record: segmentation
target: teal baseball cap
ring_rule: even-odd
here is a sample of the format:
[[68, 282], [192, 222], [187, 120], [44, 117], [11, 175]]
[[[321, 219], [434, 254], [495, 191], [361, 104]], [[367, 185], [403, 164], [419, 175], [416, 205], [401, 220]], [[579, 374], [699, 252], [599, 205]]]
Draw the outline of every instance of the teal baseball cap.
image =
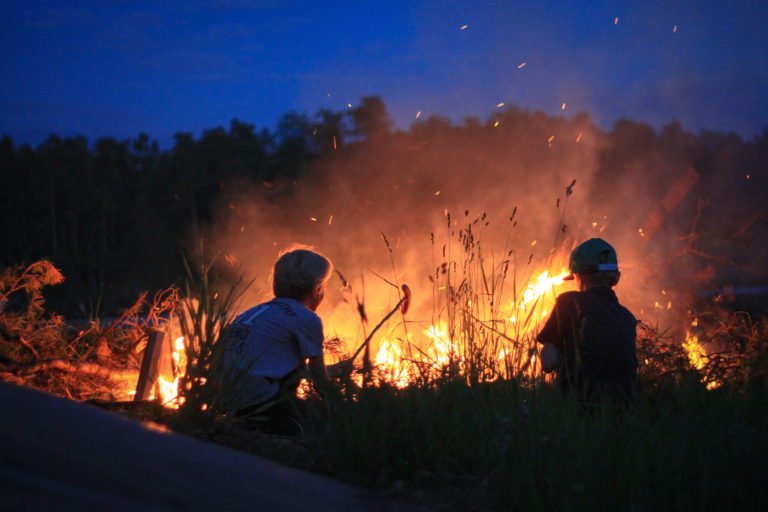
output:
[[605, 241], [599, 238], [591, 238], [578, 246], [573, 250], [570, 256], [569, 265], [570, 274], [563, 279], [570, 280], [574, 279], [574, 274], [580, 274], [597, 272], [602, 271], [619, 271], [618, 265], [617, 256], [614, 248]]

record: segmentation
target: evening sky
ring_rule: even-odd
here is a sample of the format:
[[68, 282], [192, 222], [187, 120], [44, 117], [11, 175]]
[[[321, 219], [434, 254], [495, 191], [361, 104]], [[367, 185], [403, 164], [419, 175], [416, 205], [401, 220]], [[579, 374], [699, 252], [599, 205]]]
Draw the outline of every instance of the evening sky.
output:
[[593, 1], [589, 2], [471, 1], [388, 1], [376, 2], [204, 0], [179, 1], [48, 1], [0, 1], [0, 134], [11, 135], [16, 143], [40, 144], [48, 135], [131, 138], [144, 131], [167, 148], [178, 131], [200, 134], [204, 129], [228, 125], [233, 118], [273, 130], [280, 115], [291, 110], [312, 114], [322, 108], [338, 111], [357, 105], [361, 96], [379, 95], [399, 128], [407, 129], [418, 116], [443, 115], [458, 123], [470, 115], [486, 121], [495, 110], [511, 105], [571, 117], [584, 110], [605, 130], [624, 116], [658, 128], [678, 119], [686, 130], [734, 131], [749, 140], [768, 126], [768, 1]]

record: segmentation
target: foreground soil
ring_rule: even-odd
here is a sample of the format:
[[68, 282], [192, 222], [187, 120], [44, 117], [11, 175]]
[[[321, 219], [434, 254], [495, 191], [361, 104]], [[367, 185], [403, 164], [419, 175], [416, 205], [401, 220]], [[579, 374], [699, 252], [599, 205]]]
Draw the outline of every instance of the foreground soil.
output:
[[300, 470], [288, 468], [265, 459], [168, 431], [154, 425], [131, 420], [86, 404], [78, 403], [26, 388], [0, 383], [0, 401], [3, 405], [5, 419], [0, 424], [0, 440], [3, 446], [0, 461], [0, 509], [10, 510], [243, 510], [386, 511], [408, 511], [417, 509], [406, 504], [374, 496], [367, 492], [339, 482]]

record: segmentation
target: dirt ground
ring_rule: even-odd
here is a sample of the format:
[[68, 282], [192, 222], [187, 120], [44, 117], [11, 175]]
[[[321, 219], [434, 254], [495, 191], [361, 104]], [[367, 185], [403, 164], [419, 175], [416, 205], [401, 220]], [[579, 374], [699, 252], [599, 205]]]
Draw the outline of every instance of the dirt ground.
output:
[[4, 510], [201, 510], [356, 511], [408, 511], [417, 509], [406, 504], [376, 497], [367, 492], [321, 476], [281, 466], [273, 462], [125, 418], [89, 405], [60, 398], [31, 389], [0, 383], [0, 403], [3, 409], [3, 419], [0, 424], [0, 507]]

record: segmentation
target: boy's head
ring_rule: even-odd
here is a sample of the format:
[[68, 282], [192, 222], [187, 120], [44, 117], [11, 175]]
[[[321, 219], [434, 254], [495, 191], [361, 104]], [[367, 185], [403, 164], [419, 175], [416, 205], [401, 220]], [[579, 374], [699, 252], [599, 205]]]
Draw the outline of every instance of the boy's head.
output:
[[600, 238], [593, 238], [584, 242], [573, 250], [570, 256], [569, 269], [571, 273], [565, 280], [576, 278], [580, 289], [586, 289], [596, 287], [613, 287], [618, 283], [620, 276], [616, 252], [612, 246]]
[[325, 256], [308, 249], [294, 249], [282, 254], [274, 265], [272, 276], [273, 291], [275, 296], [291, 298], [304, 302], [308, 300], [316, 307], [323, 300], [325, 284], [332, 271], [332, 264]]

